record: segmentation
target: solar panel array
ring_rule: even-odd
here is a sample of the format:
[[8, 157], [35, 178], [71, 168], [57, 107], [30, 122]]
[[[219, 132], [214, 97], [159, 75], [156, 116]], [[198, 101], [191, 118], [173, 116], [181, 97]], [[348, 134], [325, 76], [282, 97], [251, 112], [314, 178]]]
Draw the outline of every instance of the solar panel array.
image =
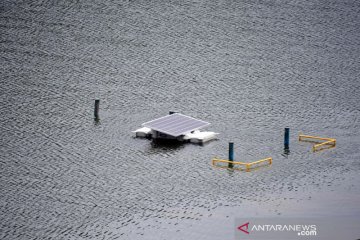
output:
[[160, 132], [176, 137], [181, 135], [186, 134], [192, 131], [199, 129], [208, 125], [210, 125], [210, 123], [200, 120], [187, 116], [177, 113], [169, 115], [168, 115], [142, 124], [142, 126], [150, 128], [159, 132]]

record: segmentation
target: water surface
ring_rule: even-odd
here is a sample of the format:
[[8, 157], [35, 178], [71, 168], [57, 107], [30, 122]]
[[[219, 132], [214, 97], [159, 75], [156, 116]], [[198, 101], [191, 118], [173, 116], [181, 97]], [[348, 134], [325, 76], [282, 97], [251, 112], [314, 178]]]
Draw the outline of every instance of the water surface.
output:
[[[359, 164], [360, 134], [360, 80], [360, 2], [353, 0], [339, 1], [233, 1], [229, 0], [197, 1], [79, 1], [72, 3], [61, 1], [5, 1], [0, 2], [1, 28], [0, 133], [0, 209], [0, 239], [201, 239], [233, 239], [233, 219], [242, 215], [329, 215], [360, 214]], [[200, 146], [190, 144], [165, 146], [134, 138], [131, 132], [145, 122], [164, 115], [173, 110], [210, 122], [209, 129], [220, 133], [219, 140]], [[210, 159], [215, 156], [226, 158], [228, 141], [235, 142], [235, 159], [246, 162], [273, 156], [273, 166], [249, 173], [211, 168]], [[311, 144], [296, 141], [298, 133], [337, 138], [337, 147], [316, 153], [311, 152]], [[290, 156], [283, 155], [283, 127], [291, 127]], [[94, 98], [100, 98], [100, 123], [93, 122]]]

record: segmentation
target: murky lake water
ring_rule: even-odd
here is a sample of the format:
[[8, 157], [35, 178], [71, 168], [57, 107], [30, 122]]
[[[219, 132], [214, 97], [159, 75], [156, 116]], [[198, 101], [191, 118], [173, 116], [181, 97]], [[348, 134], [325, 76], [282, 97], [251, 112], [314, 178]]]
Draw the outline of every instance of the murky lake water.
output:
[[[0, 239], [233, 239], [233, 219], [245, 215], [293, 215], [302, 214], [335, 215], [354, 214], [360, 217], [360, 120], [360, 2], [355, 0], [319, 1], [235, 1], [231, 0], [193, 1], [160, 0], [156, 1], [79, 1], [72, 3], [65, 1], [5, 1], [0, 2], [1, 26], [0, 133]], [[200, 146], [191, 144], [166, 146], [153, 144], [148, 140], [134, 138], [131, 132], [145, 122], [167, 114], [171, 109], [210, 122], [209, 129], [220, 133], [219, 140]], [[248, 173], [212, 168], [209, 161], [215, 156], [226, 158], [228, 141], [235, 142], [235, 159], [246, 162], [273, 156], [273, 166]], [[311, 152], [311, 144], [296, 141], [298, 133], [337, 138], [337, 147], [316, 153]], [[283, 127], [291, 127], [290, 155], [283, 156]], [[99, 125], [93, 122], [93, 104], [96, 97], [101, 99]]]

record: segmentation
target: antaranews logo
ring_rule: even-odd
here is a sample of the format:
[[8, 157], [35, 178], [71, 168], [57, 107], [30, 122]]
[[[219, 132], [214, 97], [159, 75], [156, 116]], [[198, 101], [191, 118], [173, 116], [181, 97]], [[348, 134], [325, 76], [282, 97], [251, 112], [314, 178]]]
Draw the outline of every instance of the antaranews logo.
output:
[[348, 239], [359, 239], [360, 233], [360, 215], [345, 215], [347, 216], [326, 217], [322, 216], [300, 217], [289, 217], [285, 216], [281, 217], [253, 217], [235, 218], [233, 229], [236, 240], [250, 240], [279, 239], [314, 240], [321, 240], [325, 239], [329, 240]]
[[298, 236], [316, 236], [317, 234], [317, 230], [316, 225], [298, 224], [255, 224], [250, 227], [249, 228], [250, 222], [247, 222], [237, 227], [237, 229], [241, 231], [245, 234], [250, 234], [250, 232], [254, 233], [259, 232], [293, 232], [297, 233]]
[[239, 230], [245, 232], [243, 233], [249, 234], [248, 229], [249, 228], [248, 225], [249, 227], [249, 222], [246, 223], [238, 227]]

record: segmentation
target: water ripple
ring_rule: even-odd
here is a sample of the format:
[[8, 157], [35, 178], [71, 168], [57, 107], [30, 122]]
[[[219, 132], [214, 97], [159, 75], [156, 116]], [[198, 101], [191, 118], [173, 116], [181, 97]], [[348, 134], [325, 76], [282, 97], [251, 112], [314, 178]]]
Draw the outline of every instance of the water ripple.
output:
[[[136, 1], [55, 2], [41, 1], [2, 1], [0, 8], [1, 89], [0, 150], [0, 239], [152, 239], [169, 239], [162, 232], [181, 232], [186, 234], [176, 239], [197, 239], [195, 233], [189, 233], [184, 226], [212, 218], [218, 208], [236, 208], [249, 202], [273, 204], [275, 214], [280, 214], [282, 207], [278, 199], [305, 200], [301, 193], [340, 189], [339, 184], [345, 182], [345, 176], [358, 176], [359, 122], [359, 41], [359, 4], [355, 1], [329, 1], [325, 4], [314, 1], [290, 1], [286, 3], [240, 1]], [[222, 134], [219, 140], [203, 145], [160, 144], [134, 138], [131, 132], [144, 122], [166, 114], [172, 109], [211, 122], [211, 129]], [[248, 173], [211, 168], [210, 159], [215, 156], [226, 158], [228, 141], [235, 141], [235, 159], [248, 162], [270, 156], [274, 159], [273, 166]], [[338, 138], [337, 148], [313, 154], [309, 143], [298, 143], [296, 137], [299, 132]], [[289, 156], [283, 155], [282, 136], [285, 126], [291, 127], [291, 152]], [[100, 98], [100, 124], [93, 124], [93, 98]]]

